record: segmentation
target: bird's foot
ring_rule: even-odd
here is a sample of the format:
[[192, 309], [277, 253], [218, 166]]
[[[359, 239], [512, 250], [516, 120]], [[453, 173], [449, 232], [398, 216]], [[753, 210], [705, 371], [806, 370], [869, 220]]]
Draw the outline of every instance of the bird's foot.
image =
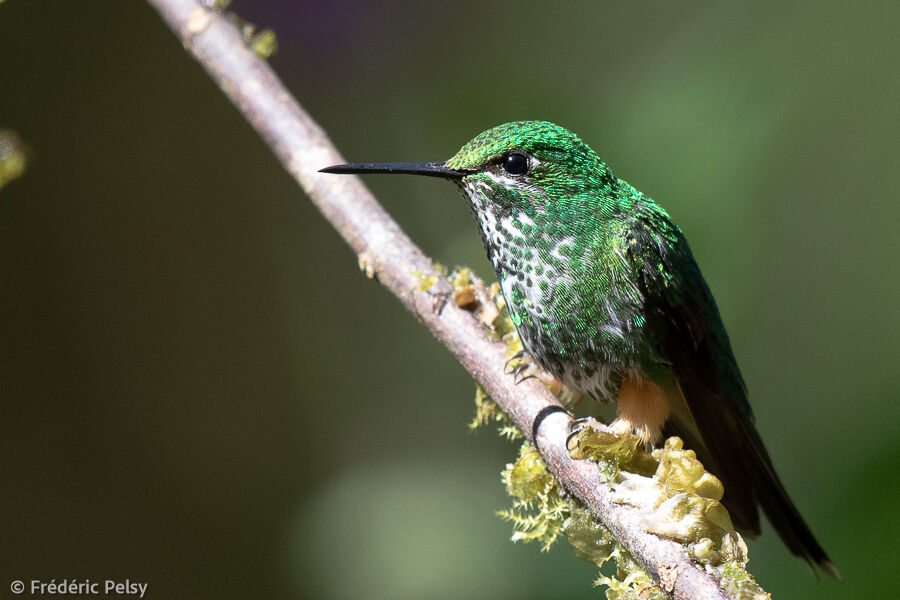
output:
[[532, 378], [537, 378], [542, 370], [534, 364], [531, 358], [523, 351], [519, 351], [507, 359], [504, 368], [504, 373], [513, 375], [517, 385], [526, 380]]
[[605, 431], [608, 427], [593, 417], [582, 417], [572, 421], [569, 426], [569, 433], [567, 437], [566, 444], [567, 448], [570, 448], [572, 440], [580, 434], [583, 430], [590, 428], [600, 431]]
[[522, 350], [509, 357], [504, 366], [505, 374], [516, 374], [529, 365], [527, 354]]
[[512, 367], [507, 367], [506, 373], [514, 375], [516, 385], [520, 384], [526, 380], [531, 379], [536, 379], [543, 383], [554, 395], [558, 396], [564, 388], [564, 384], [539, 366], [526, 357], [526, 359]]

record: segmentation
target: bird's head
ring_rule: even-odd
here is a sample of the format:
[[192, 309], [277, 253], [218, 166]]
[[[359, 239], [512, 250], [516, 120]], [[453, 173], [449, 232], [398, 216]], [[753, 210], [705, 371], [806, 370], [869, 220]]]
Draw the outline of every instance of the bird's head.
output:
[[590, 147], [568, 130], [547, 121], [516, 121], [494, 127], [480, 134], [466, 144], [451, 158], [444, 162], [414, 163], [375, 163], [339, 165], [321, 170], [328, 173], [405, 173], [440, 177], [456, 182], [468, 198], [476, 214], [483, 223], [486, 211], [498, 219], [505, 215], [523, 215], [564, 226], [567, 221], [574, 225], [588, 218], [598, 218], [613, 207], [611, 200], [618, 191], [618, 181]]

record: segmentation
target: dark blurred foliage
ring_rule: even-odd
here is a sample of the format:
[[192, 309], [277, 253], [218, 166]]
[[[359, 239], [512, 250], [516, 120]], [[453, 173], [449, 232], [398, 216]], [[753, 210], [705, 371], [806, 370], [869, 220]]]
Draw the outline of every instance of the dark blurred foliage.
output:
[[[32, 150], [27, 174], [0, 191], [0, 480], [0, 590], [12, 579], [123, 578], [148, 582], [155, 598], [598, 598], [592, 567], [577, 560], [564, 542], [547, 556], [531, 546], [509, 544], [510, 527], [493, 514], [508, 503], [498, 475], [516, 449], [487, 431], [467, 433], [474, 386], [465, 372], [391, 296], [359, 272], [355, 258], [152, 10], [140, 2], [9, 0], [0, 6], [0, 127], [15, 129]], [[485, 3], [292, 2], [242, 0], [231, 7], [245, 19], [277, 30], [280, 50], [270, 63], [350, 160], [431, 160], [449, 157], [467, 138], [499, 122], [524, 118], [551, 119], [581, 134], [621, 176], [661, 202], [684, 228], [720, 305], [751, 393], [760, 430], [792, 495], [844, 575], [844, 584], [815, 580], [788, 554], [769, 527], [751, 546], [751, 570], [777, 598], [872, 598], [891, 593], [900, 534], [900, 403], [898, 381], [900, 78], [897, 3], [789, 2], [774, 3], [660, 2]], [[468, 210], [449, 184], [401, 177], [371, 179], [371, 187], [417, 242], [444, 264], [465, 264], [489, 274]]]

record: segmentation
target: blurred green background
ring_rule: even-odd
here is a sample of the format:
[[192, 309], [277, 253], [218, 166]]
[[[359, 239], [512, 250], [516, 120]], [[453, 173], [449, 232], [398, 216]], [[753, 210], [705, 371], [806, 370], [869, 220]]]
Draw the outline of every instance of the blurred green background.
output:
[[[147, 582], [154, 598], [600, 598], [590, 585], [596, 569], [575, 559], [565, 541], [545, 556], [535, 546], [509, 544], [510, 527], [493, 514], [509, 504], [498, 475], [516, 449], [488, 431], [468, 433], [474, 384], [444, 349], [377, 284], [361, 275], [354, 257], [154, 12], [141, 2], [10, 0], [0, 5], [0, 126], [17, 130], [33, 151], [26, 176], [0, 191], [0, 532], [0, 595], [12, 579], [119, 578]], [[489, 126], [515, 119], [551, 119], [577, 132], [624, 178], [662, 203], [683, 227], [718, 301], [751, 393], [760, 430], [790, 492], [844, 576], [844, 584], [812, 579], [768, 527], [751, 546], [751, 571], [779, 598], [880, 597], [893, 591], [900, 533], [900, 400], [898, 376], [900, 81], [900, 12], [896, 3], [571, 2], [551, 8], [544, 3], [243, 2], [231, 7], [247, 20], [276, 29], [281, 49], [270, 63], [350, 160], [437, 160]], [[450, 185], [414, 178], [371, 178], [371, 188], [424, 250], [446, 265], [463, 264], [490, 273], [467, 208]]]

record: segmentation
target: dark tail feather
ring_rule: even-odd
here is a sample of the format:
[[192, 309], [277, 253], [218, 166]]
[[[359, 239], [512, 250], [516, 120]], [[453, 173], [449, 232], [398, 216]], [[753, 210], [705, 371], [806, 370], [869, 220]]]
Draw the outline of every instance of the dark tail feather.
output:
[[690, 425], [674, 419], [667, 424], [667, 432], [685, 436], [686, 446], [694, 449], [702, 463], [722, 481], [725, 489], [723, 503], [729, 511], [735, 527], [743, 533], [753, 536], [760, 534], [759, 518], [757, 506], [761, 506], [769, 520], [790, 551], [813, 567], [817, 565], [828, 575], [839, 580], [840, 574], [812, 533], [788, 495], [776, 473], [766, 450], [752, 423], [737, 416], [717, 397], [704, 406], [704, 410], [691, 410], [702, 442], [693, 441], [697, 436]]
[[[758, 505], [762, 508], [791, 552], [836, 578], [839, 574], [789, 498], [754, 427], [744, 384], [714, 300], [681, 232], [666, 220], [642, 216], [631, 224], [628, 251], [643, 276], [642, 287], [646, 300], [647, 331], [652, 331], [658, 356], [667, 362], [682, 394], [687, 410], [684, 414], [674, 410], [671, 429], [679, 430], [707, 468], [721, 480], [725, 489], [723, 501], [736, 527], [751, 534], [759, 533]], [[670, 385], [661, 378], [660, 385]]]
[[788, 495], [776, 473], [766, 450], [752, 423], [739, 422], [743, 436], [747, 441], [747, 449], [750, 453], [746, 460], [747, 466], [746, 474], [752, 481], [752, 486], [757, 500], [771, 523], [791, 552], [804, 560], [812, 567], [817, 564], [826, 574], [840, 581], [840, 573], [816, 539]]

